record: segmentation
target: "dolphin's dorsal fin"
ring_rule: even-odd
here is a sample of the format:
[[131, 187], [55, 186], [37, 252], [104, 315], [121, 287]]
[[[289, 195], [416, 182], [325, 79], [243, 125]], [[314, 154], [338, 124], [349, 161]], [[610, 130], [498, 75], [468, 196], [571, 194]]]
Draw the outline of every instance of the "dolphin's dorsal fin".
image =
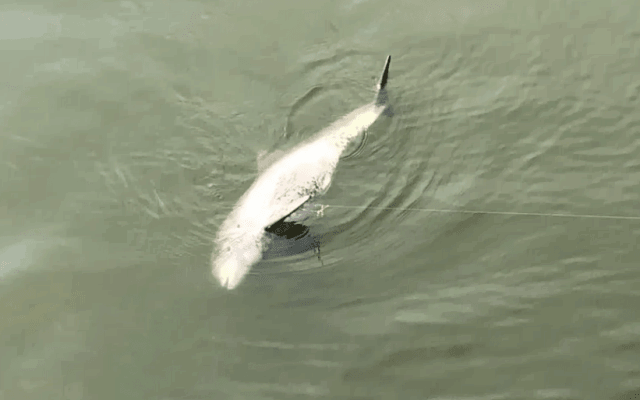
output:
[[281, 150], [276, 150], [270, 153], [265, 150], [260, 150], [257, 155], [257, 166], [258, 172], [262, 172], [265, 170], [283, 155], [285, 152]]
[[375, 102], [376, 105], [384, 105], [387, 101], [387, 95], [386, 88], [388, 77], [391, 57], [392, 56], [388, 55], [378, 85], [377, 84], [378, 91], [376, 95]]

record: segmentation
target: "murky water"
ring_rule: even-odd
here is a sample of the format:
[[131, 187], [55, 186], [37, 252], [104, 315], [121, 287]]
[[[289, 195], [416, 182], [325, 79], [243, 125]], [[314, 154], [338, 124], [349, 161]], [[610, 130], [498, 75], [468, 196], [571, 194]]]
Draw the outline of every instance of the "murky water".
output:
[[[394, 2], [369, 1], [341, 2], [133, 2], [37, 3], [0, 7], [0, 399], [431, 399], [640, 399], [640, 233], [640, 112], [640, 5], [630, 1]], [[322, 263], [312, 251], [295, 254], [271, 252], [233, 292], [221, 289], [210, 277], [209, 260], [217, 227], [256, 176], [256, 155], [262, 150], [287, 149], [373, 97], [377, 76], [387, 53], [393, 56], [388, 87], [394, 114], [375, 123], [358, 153], [341, 161], [329, 192], [318, 202], [326, 206], [323, 217], [312, 219], [309, 230], [322, 241]]]

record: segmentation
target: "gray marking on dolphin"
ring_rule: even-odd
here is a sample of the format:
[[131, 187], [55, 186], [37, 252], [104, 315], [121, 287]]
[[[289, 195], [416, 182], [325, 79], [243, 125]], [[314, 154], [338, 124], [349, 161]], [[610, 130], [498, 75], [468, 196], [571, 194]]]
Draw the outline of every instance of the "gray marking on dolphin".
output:
[[261, 172], [248, 190], [244, 193], [220, 227], [215, 240], [215, 248], [211, 260], [212, 273], [222, 286], [231, 289], [235, 288], [249, 271], [251, 267], [261, 259], [264, 245], [265, 229], [288, 216], [298, 209], [310, 199], [326, 192], [330, 186], [332, 177], [341, 155], [351, 141], [372, 125], [387, 108], [387, 96], [386, 87], [391, 56], [388, 56], [378, 84], [378, 90], [373, 101], [342, 117], [309, 139], [299, 144], [287, 152], [280, 152], [270, 155], [262, 154], [259, 158], [259, 168]]

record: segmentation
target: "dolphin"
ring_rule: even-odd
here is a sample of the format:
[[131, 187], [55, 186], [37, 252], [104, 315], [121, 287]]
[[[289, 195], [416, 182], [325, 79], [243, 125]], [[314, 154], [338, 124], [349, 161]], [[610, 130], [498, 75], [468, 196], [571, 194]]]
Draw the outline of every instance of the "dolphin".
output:
[[263, 250], [265, 233], [268, 227], [292, 214], [312, 198], [325, 193], [328, 189], [340, 157], [349, 144], [377, 120], [380, 115], [387, 109], [387, 97], [386, 87], [391, 57], [388, 55], [378, 85], [378, 89], [373, 101], [342, 117], [323, 130], [286, 152], [276, 152], [276, 156], [266, 157], [262, 154], [262, 171], [249, 188], [241, 197], [220, 227], [216, 236], [211, 261], [212, 274], [222, 286], [230, 290], [235, 288], [249, 271], [251, 267], [261, 259]]

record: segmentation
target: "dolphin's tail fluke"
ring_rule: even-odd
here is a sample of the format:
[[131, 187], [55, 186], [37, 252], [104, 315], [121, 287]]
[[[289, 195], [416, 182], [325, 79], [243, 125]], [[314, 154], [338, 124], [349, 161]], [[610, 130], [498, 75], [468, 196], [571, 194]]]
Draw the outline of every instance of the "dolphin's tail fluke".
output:
[[391, 56], [389, 55], [386, 59], [385, 65], [381, 76], [378, 85], [378, 91], [376, 95], [375, 101], [376, 105], [382, 105], [386, 104], [387, 100], [386, 84], [387, 84]]

